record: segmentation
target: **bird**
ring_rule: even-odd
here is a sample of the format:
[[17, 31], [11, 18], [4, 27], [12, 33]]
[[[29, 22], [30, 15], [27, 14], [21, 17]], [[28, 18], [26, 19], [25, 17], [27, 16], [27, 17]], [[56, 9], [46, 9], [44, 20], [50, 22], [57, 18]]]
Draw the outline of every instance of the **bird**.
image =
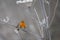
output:
[[19, 22], [19, 23], [16, 28], [17, 28], [18, 32], [19, 30], [20, 29], [25, 29], [27, 27], [25, 21], [23, 21]]

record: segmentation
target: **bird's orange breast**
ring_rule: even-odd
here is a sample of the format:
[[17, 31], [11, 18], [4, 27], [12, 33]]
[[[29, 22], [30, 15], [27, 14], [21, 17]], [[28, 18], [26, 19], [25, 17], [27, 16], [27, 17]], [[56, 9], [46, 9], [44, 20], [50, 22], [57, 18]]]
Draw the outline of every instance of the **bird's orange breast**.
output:
[[26, 24], [24, 22], [20, 22], [19, 27], [22, 28], [26, 28]]

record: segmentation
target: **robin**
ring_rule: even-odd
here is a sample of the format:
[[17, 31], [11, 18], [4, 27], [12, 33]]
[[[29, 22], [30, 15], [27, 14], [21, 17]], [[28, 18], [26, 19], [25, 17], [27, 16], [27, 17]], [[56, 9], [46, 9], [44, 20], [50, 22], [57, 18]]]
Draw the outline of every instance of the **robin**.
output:
[[20, 27], [22, 29], [24, 29], [26, 28], [26, 23], [23, 21], [22, 21], [16, 26], [18, 27], [16, 27], [19, 32]]

